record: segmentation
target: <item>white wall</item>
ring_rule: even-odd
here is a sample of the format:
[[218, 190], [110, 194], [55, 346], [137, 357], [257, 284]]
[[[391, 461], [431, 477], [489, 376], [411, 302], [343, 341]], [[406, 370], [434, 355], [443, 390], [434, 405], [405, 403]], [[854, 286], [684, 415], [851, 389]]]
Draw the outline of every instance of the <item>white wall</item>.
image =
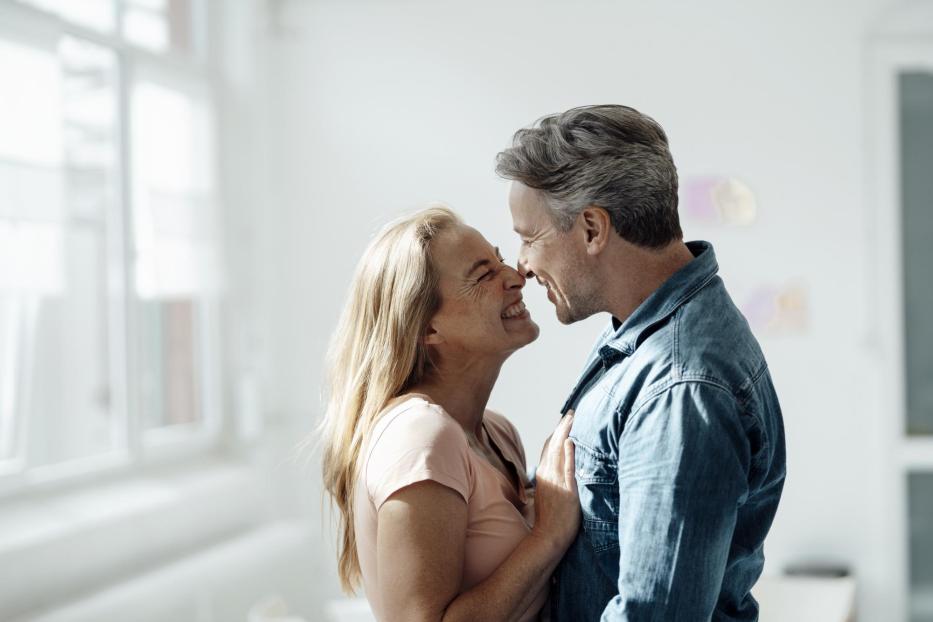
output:
[[[870, 259], [864, 248], [871, 235], [865, 189], [864, 39], [887, 4], [885, 0], [762, 3], [730, 2], [492, 2], [285, 0], [269, 3], [270, 22], [252, 26], [265, 46], [255, 81], [261, 128], [250, 145], [262, 193], [253, 193], [240, 215], [242, 246], [231, 253], [247, 274], [245, 322], [258, 334], [267, 409], [307, 429], [319, 415], [322, 359], [357, 259], [374, 230], [391, 216], [435, 198], [448, 202], [514, 261], [517, 246], [506, 205], [507, 185], [493, 174], [493, 158], [517, 129], [548, 113], [587, 103], [627, 103], [655, 117], [667, 130], [682, 179], [711, 173], [739, 177], [755, 191], [761, 211], [756, 224], [745, 228], [714, 226], [684, 218], [685, 235], [714, 242], [727, 286], [796, 281], [805, 284], [810, 315], [805, 333], [761, 337], [785, 411], [789, 473], [784, 499], [766, 549], [769, 573], [799, 559], [836, 559], [852, 565], [859, 579], [863, 620], [884, 619], [883, 552], [890, 544], [880, 532], [877, 430], [884, 414], [873, 388]], [[508, 362], [490, 403], [518, 423], [530, 455], [536, 455], [605, 317], [562, 328], [537, 285], [527, 287], [526, 300], [542, 330], [541, 338]]]

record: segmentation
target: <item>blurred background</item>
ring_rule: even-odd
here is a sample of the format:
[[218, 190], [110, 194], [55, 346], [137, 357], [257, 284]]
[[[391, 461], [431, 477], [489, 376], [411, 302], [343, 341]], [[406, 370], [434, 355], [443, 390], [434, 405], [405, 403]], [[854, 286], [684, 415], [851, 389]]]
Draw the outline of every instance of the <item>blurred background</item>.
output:
[[[513, 261], [518, 248], [506, 202], [508, 184], [493, 175], [494, 157], [516, 130], [549, 113], [584, 104], [624, 103], [649, 114], [665, 127], [680, 174], [680, 213], [686, 237], [714, 243], [725, 282], [763, 345], [785, 413], [789, 472], [784, 498], [766, 546], [766, 574], [756, 589], [764, 620], [933, 621], [933, 103], [933, 2], [882, 0], [751, 2], [473, 0], [0, 0], [0, 619], [20, 621], [363, 621], [366, 607], [338, 590], [333, 529], [321, 491], [317, 454], [296, 450], [321, 416], [323, 357], [358, 257], [380, 224], [431, 199], [447, 202]], [[542, 337], [508, 361], [489, 404], [516, 422], [530, 456], [536, 456], [606, 317], [561, 327], [541, 289], [531, 283], [525, 297]]]

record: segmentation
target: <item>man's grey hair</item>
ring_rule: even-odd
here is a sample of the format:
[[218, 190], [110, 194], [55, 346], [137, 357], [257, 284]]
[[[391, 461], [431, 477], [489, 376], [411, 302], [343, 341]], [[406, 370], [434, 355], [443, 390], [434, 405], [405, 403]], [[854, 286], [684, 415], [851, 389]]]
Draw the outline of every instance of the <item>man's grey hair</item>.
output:
[[582, 210], [592, 205], [606, 210], [616, 231], [628, 242], [648, 248], [658, 248], [683, 237], [678, 218], [678, 179], [665, 132], [656, 121], [632, 108], [620, 105], [596, 105], [576, 108], [542, 118], [531, 127], [519, 130], [514, 136], [512, 146], [496, 155], [496, 172], [502, 177], [516, 181], [542, 192], [555, 225], [563, 231], [569, 230]]

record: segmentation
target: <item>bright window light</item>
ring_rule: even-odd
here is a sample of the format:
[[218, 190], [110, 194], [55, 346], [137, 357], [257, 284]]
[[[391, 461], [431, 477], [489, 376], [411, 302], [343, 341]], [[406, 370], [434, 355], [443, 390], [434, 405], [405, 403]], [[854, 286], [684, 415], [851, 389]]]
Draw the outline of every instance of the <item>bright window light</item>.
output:
[[7, 40], [0, 39], [0, 85], [16, 85], [16, 89], [5, 87], [0, 102], [0, 159], [45, 166], [59, 166], [62, 157], [61, 97], [60, 90], [61, 80], [59, 62], [55, 52], [27, 46]]
[[63, 18], [87, 27], [107, 32], [113, 31], [115, 21], [114, 0], [19, 0], [25, 4], [28, 4], [45, 11], [59, 15]]
[[135, 238], [137, 255], [136, 276], [137, 293], [144, 299], [187, 297], [215, 289], [219, 278], [217, 251], [214, 239], [215, 225], [212, 179], [211, 118], [204, 102], [196, 95], [150, 82], [141, 82], [133, 91], [133, 190]]

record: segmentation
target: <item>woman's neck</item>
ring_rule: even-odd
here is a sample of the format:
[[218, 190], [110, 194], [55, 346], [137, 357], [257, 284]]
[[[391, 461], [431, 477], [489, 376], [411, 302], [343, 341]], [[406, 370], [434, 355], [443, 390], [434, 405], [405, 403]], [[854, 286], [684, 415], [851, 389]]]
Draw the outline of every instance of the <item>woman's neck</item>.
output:
[[430, 376], [410, 389], [409, 393], [421, 393], [440, 406], [458, 422], [471, 439], [479, 438], [484, 414], [492, 389], [497, 379], [501, 368], [501, 364], [494, 368], [474, 366], [435, 370]]

